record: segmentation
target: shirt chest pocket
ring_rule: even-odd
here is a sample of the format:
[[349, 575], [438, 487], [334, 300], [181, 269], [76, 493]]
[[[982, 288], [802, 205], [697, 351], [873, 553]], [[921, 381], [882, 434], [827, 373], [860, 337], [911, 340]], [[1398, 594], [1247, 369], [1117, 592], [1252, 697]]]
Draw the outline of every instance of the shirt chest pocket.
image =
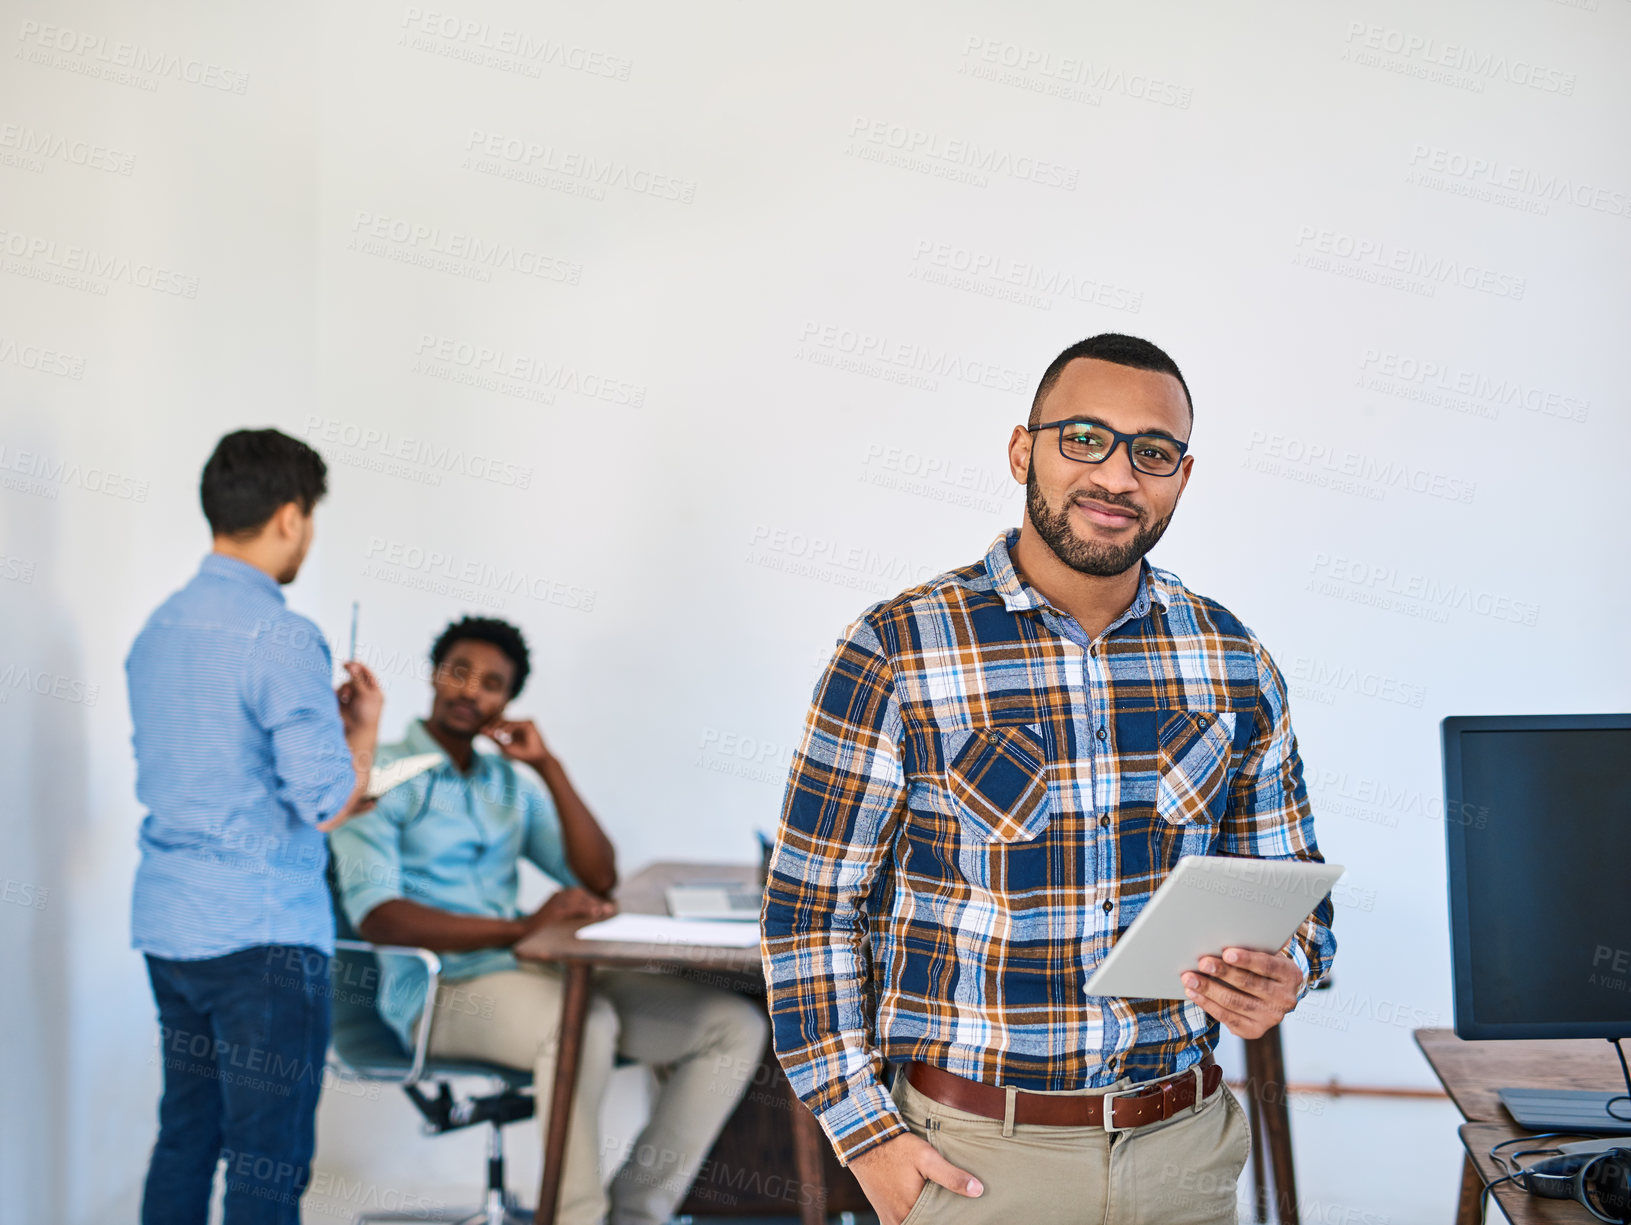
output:
[[1157, 769], [1156, 812], [1173, 826], [1215, 822], [1221, 819], [1227, 802], [1227, 784], [1236, 729], [1237, 713], [1226, 711], [1176, 709], [1159, 712], [1156, 760]]
[[946, 787], [958, 808], [960, 818], [971, 831], [988, 842], [1006, 843], [1031, 841], [1046, 827], [1051, 816], [1048, 792], [1047, 748], [1039, 724], [1016, 724], [978, 728], [970, 732], [946, 733], [943, 747], [946, 753]]

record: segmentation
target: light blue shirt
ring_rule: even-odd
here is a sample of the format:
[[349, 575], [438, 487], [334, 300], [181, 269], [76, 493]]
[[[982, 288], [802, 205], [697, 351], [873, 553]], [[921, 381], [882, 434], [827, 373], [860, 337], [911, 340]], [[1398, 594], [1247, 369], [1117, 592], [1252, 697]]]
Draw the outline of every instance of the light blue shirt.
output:
[[139, 801], [148, 810], [138, 834], [141, 854], [133, 895], [133, 947], [162, 958], [194, 961], [260, 945], [291, 944], [332, 952], [333, 912], [325, 881], [326, 844], [315, 824], [341, 810], [354, 788], [355, 774], [331, 684], [333, 662], [321, 633], [311, 621], [287, 608], [277, 581], [254, 566], [222, 555], [209, 554], [192, 580], [157, 608], [135, 640], [126, 661]]
[[[374, 809], [348, 821], [329, 836], [345, 915], [354, 927], [383, 902], [400, 898], [450, 912], [505, 919], [519, 917], [519, 860], [523, 855], [564, 887], [579, 884], [566, 861], [559, 819], [551, 796], [530, 770], [497, 753], [477, 751], [466, 775], [449, 759], [382, 796]], [[379, 1011], [408, 1047], [425, 1000], [427, 977], [420, 961], [403, 956], [380, 957]], [[442, 954], [444, 983], [516, 968], [516, 959], [507, 947]], [[417, 719], [400, 742], [380, 747], [377, 760], [381, 765], [404, 756], [443, 751]]]

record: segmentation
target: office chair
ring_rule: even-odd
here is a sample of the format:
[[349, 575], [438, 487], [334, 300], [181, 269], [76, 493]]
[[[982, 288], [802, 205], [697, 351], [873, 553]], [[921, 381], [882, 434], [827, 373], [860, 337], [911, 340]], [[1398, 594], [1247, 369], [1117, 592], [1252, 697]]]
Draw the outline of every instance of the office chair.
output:
[[[424, 948], [372, 944], [358, 939], [336, 898], [334, 906], [338, 937], [331, 967], [332, 1009], [332, 1053], [339, 1070], [359, 1080], [399, 1084], [423, 1116], [425, 1133], [435, 1135], [483, 1124], [489, 1125], [486, 1191], [483, 1206], [475, 1211], [428, 1211], [418, 1207], [392, 1214], [359, 1213], [353, 1225], [377, 1225], [387, 1221], [458, 1222], [462, 1225], [531, 1225], [532, 1217], [505, 1189], [502, 1127], [534, 1116], [531, 1073], [480, 1061], [435, 1059], [427, 1054], [432, 1009], [427, 1006], [418, 1023], [412, 1052], [407, 1051], [376, 1010], [380, 956], [417, 957], [428, 972], [427, 1003], [435, 999], [440, 981], [441, 961], [437, 954]], [[490, 1090], [481, 1096], [457, 1097], [449, 1083], [451, 1078], [486, 1078]], [[332, 862], [329, 882], [333, 893]]]

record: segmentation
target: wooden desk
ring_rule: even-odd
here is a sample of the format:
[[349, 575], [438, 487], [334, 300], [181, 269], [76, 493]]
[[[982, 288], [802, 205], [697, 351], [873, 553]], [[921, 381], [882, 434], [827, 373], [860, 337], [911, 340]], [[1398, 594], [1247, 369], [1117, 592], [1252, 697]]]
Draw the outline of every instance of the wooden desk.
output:
[[[591, 991], [591, 970], [598, 965], [707, 976], [708, 981], [757, 994], [764, 992], [759, 949], [581, 940], [575, 934], [582, 921], [539, 928], [513, 947], [519, 959], [563, 964], [565, 985], [554, 1086], [535, 1086], [536, 1094], [550, 1093], [542, 1175], [534, 1225], [554, 1225], [570, 1111], [576, 1087], [583, 1032]], [[781, 1183], [795, 1194], [776, 1197], [781, 1212], [797, 1207], [803, 1225], [819, 1225], [830, 1211], [870, 1211], [855, 1178], [840, 1167], [818, 1123], [792, 1090], [769, 1050], [755, 1084], [772, 1088], [770, 1093], [750, 1091], [716, 1143], [712, 1158], [729, 1149], [731, 1163], [757, 1170], [788, 1148], [774, 1141], [790, 1131], [794, 1180]], [[615, 896], [622, 912], [666, 915], [666, 887], [690, 881], [757, 883], [757, 866], [665, 862], [650, 865], [623, 882]], [[716, 1194], [699, 1203], [682, 1205], [681, 1212], [716, 1214], [742, 1210]], [[757, 1202], [746, 1209], [764, 1216], [767, 1206]]]
[[[1513, 1120], [1499, 1101], [1498, 1089], [1512, 1087], [1606, 1090], [1624, 1082], [1611, 1044], [1600, 1040], [1466, 1041], [1447, 1029], [1416, 1029], [1416, 1043], [1467, 1122], [1458, 1130], [1466, 1150], [1456, 1225], [1477, 1225], [1480, 1192], [1501, 1173], [1488, 1156], [1489, 1148], [1501, 1141], [1532, 1134]], [[1584, 1207], [1567, 1202], [1535, 1198], [1509, 1182], [1494, 1188], [1492, 1195], [1514, 1224], [1594, 1222]]]

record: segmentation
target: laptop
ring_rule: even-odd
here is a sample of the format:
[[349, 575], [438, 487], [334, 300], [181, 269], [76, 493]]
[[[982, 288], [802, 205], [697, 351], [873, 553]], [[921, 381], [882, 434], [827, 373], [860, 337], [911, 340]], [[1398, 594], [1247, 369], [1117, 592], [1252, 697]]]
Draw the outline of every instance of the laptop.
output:
[[726, 882], [699, 882], [670, 886], [665, 890], [669, 914], [675, 918], [688, 919], [758, 921], [763, 894], [763, 886]]

